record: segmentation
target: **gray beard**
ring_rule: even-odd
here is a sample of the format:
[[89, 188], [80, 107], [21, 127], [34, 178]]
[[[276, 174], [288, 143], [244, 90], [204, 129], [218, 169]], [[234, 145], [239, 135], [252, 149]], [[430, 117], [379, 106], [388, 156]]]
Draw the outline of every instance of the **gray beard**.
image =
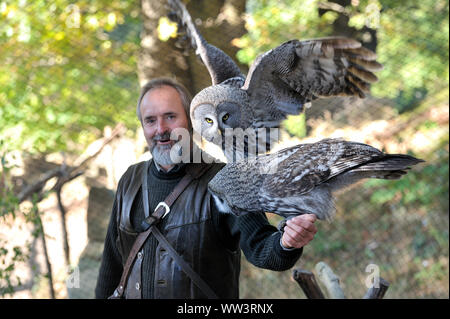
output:
[[151, 152], [153, 159], [158, 165], [163, 166], [168, 166], [176, 164], [172, 161], [170, 154], [171, 146], [169, 145], [155, 145], [151, 151]]

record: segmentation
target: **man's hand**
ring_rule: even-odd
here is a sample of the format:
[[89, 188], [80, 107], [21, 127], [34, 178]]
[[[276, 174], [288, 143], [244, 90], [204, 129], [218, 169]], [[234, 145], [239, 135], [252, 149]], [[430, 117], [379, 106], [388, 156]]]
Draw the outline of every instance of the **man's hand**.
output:
[[286, 225], [284, 228], [284, 232], [282, 238], [282, 243], [285, 248], [300, 248], [308, 244], [314, 237], [317, 232], [317, 228], [314, 224], [317, 218], [314, 214], [304, 214], [290, 219], [286, 221]]

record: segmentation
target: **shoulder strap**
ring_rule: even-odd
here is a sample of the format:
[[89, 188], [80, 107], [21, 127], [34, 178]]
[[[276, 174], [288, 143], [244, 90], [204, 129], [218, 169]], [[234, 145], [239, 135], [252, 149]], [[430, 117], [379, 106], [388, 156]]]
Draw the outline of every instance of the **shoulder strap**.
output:
[[[172, 192], [168, 195], [164, 201], [159, 203], [152, 215], [149, 216], [147, 179], [149, 163], [151, 161], [146, 161], [145, 168], [143, 175], [143, 184], [142, 182], [145, 215], [149, 217], [144, 220], [143, 224], [147, 229], [139, 234], [132, 247], [126, 261], [119, 284], [110, 298], [114, 299], [118, 299], [122, 298], [125, 290], [126, 283], [136, 256], [152, 231], [153, 233], [156, 227], [151, 227], [154, 225], [170, 211], [170, 207], [173, 203], [192, 181], [192, 180], [200, 177], [208, 170], [209, 166], [204, 164], [192, 164], [188, 166], [187, 173], [176, 186]], [[189, 275], [189, 273], [183, 267], [182, 269]], [[161, 236], [154, 235], [157, 239]], [[176, 260], [179, 259], [173, 256], [171, 256]], [[172, 249], [173, 249], [167, 241], [167, 243]], [[164, 236], [160, 233], [158, 234], [162, 236]], [[169, 252], [171, 250], [166, 248]], [[191, 279], [197, 284], [195, 280]]]

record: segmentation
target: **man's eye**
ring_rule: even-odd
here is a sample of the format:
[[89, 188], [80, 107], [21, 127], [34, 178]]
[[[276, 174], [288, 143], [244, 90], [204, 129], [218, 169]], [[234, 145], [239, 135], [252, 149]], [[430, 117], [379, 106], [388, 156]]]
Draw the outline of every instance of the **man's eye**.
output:
[[212, 119], [208, 118], [205, 118], [205, 120], [208, 124], [212, 124], [213, 123]]

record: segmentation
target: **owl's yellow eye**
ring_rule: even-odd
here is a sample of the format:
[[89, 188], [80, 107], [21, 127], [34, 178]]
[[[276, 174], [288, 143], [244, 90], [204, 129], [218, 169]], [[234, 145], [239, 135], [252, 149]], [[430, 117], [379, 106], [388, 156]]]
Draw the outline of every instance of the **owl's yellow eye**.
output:
[[208, 124], [212, 124], [213, 123], [212, 119], [208, 118], [205, 118], [205, 120]]
[[226, 114], [222, 117], [222, 121], [226, 121], [229, 117], [229, 114], [228, 113]]

